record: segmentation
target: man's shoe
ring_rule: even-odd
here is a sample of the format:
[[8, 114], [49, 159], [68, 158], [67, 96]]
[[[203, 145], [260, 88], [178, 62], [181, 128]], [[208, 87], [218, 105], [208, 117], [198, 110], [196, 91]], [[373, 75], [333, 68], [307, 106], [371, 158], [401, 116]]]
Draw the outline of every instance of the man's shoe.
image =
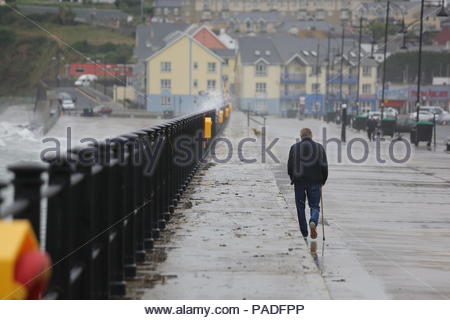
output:
[[309, 223], [311, 236], [312, 239], [316, 239], [317, 237], [316, 224], [312, 221]]

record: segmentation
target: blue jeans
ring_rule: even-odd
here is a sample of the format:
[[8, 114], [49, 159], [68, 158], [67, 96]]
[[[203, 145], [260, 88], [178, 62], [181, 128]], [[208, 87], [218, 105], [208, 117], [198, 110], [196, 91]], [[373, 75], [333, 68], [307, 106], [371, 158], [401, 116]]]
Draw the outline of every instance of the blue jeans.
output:
[[317, 227], [320, 213], [320, 208], [319, 204], [320, 200], [320, 184], [306, 184], [294, 182], [295, 197], [298, 217], [301, 232], [304, 237], [308, 237], [308, 226], [306, 221], [305, 210], [305, 201], [307, 196], [310, 211], [310, 221], [314, 222]]

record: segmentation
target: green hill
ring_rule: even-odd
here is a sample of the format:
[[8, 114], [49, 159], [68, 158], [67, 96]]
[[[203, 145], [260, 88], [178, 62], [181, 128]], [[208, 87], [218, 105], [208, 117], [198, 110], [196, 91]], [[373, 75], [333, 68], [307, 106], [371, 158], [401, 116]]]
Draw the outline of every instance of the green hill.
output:
[[132, 36], [128, 37], [112, 30], [81, 24], [77, 24], [70, 20], [70, 13], [65, 9], [61, 10], [62, 14], [53, 16], [49, 15], [41, 16], [34, 15], [29, 17], [33, 23], [6, 7], [0, 7], [0, 62], [0, 96], [22, 95], [33, 89], [37, 82], [42, 79], [55, 79], [58, 69], [56, 55], [60, 54], [65, 59], [61, 59], [59, 69], [64, 71], [64, 64], [74, 62], [87, 62], [87, 57], [111, 63], [125, 63], [130, 62], [134, 40]]

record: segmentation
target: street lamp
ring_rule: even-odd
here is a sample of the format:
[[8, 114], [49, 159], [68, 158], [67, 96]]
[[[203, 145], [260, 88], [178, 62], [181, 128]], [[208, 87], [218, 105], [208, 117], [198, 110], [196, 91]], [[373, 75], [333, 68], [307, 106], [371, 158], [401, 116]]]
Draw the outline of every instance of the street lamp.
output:
[[388, 31], [389, 21], [390, 1], [391, 0], [388, 0], [387, 3], [386, 15], [385, 26], [384, 50], [383, 57], [383, 66], [382, 87], [382, 93], [380, 105], [381, 107], [381, 121], [383, 121], [384, 115], [384, 110], [385, 94], [385, 90], [386, 70], [386, 65], [387, 45]]
[[[389, 19], [390, 5], [394, 6], [399, 9], [400, 12], [402, 16], [402, 22], [401, 29], [398, 33], [406, 33], [405, 20], [405, 14], [401, 7], [394, 3], [393, 3], [389, 0], [387, 2], [385, 28], [384, 46], [383, 61], [383, 66], [382, 89], [382, 95], [380, 104], [381, 108], [381, 121], [382, 121], [384, 117], [385, 97], [385, 91], [386, 69], [387, 49], [388, 33]], [[402, 48], [406, 46], [406, 44], [404, 40], [402, 47]]]
[[[425, 0], [421, 0], [420, 22], [419, 41], [418, 67], [418, 79], [417, 84], [416, 107], [416, 122], [419, 122], [420, 100], [421, 81], [422, 67], [422, 51], [423, 29], [424, 8], [424, 4]], [[448, 13], [446, 12], [445, 7], [444, 0], [442, 0], [441, 7], [438, 13], [437, 12], [437, 16], [442, 17], [448, 17]]]
[[343, 23], [342, 25], [342, 34], [341, 43], [340, 62], [339, 81], [339, 97], [341, 105], [342, 108], [343, 98], [343, 71], [344, 53], [344, 49], [345, 31], [345, 27]]
[[441, 5], [441, 7], [439, 11], [436, 15], [438, 17], [448, 17], [448, 13], [445, 7], [445, 0], [442, 0]]
[[345, 104], [342, 104], [341, 127], [341, 140], [342, 142], [346, 142], [346, 131], [347, 113], [347, 104], [343, 103]]
[[359, 113], [360, 95], [360, 79], [361, 69], [360, 71], [361, 65], [361, 52], [362, 32], [363, 22], [363, 18], [361, 15], [360, 19], [359, 30], [358, 53], [358, 61], [357, 84], [357, 88], [356, 107], [356, 115], [360, 114]]

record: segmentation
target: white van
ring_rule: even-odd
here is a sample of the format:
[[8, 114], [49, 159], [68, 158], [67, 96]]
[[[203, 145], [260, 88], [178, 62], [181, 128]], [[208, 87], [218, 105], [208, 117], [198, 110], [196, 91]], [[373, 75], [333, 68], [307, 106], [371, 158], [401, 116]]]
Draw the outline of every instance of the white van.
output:
[[83, 74], [85, 75], [81, 75], [75, 82], [75, 86], [89, 86], [92, 82], [97, 80], [98, 79], [96, 75], [88, 74]]

